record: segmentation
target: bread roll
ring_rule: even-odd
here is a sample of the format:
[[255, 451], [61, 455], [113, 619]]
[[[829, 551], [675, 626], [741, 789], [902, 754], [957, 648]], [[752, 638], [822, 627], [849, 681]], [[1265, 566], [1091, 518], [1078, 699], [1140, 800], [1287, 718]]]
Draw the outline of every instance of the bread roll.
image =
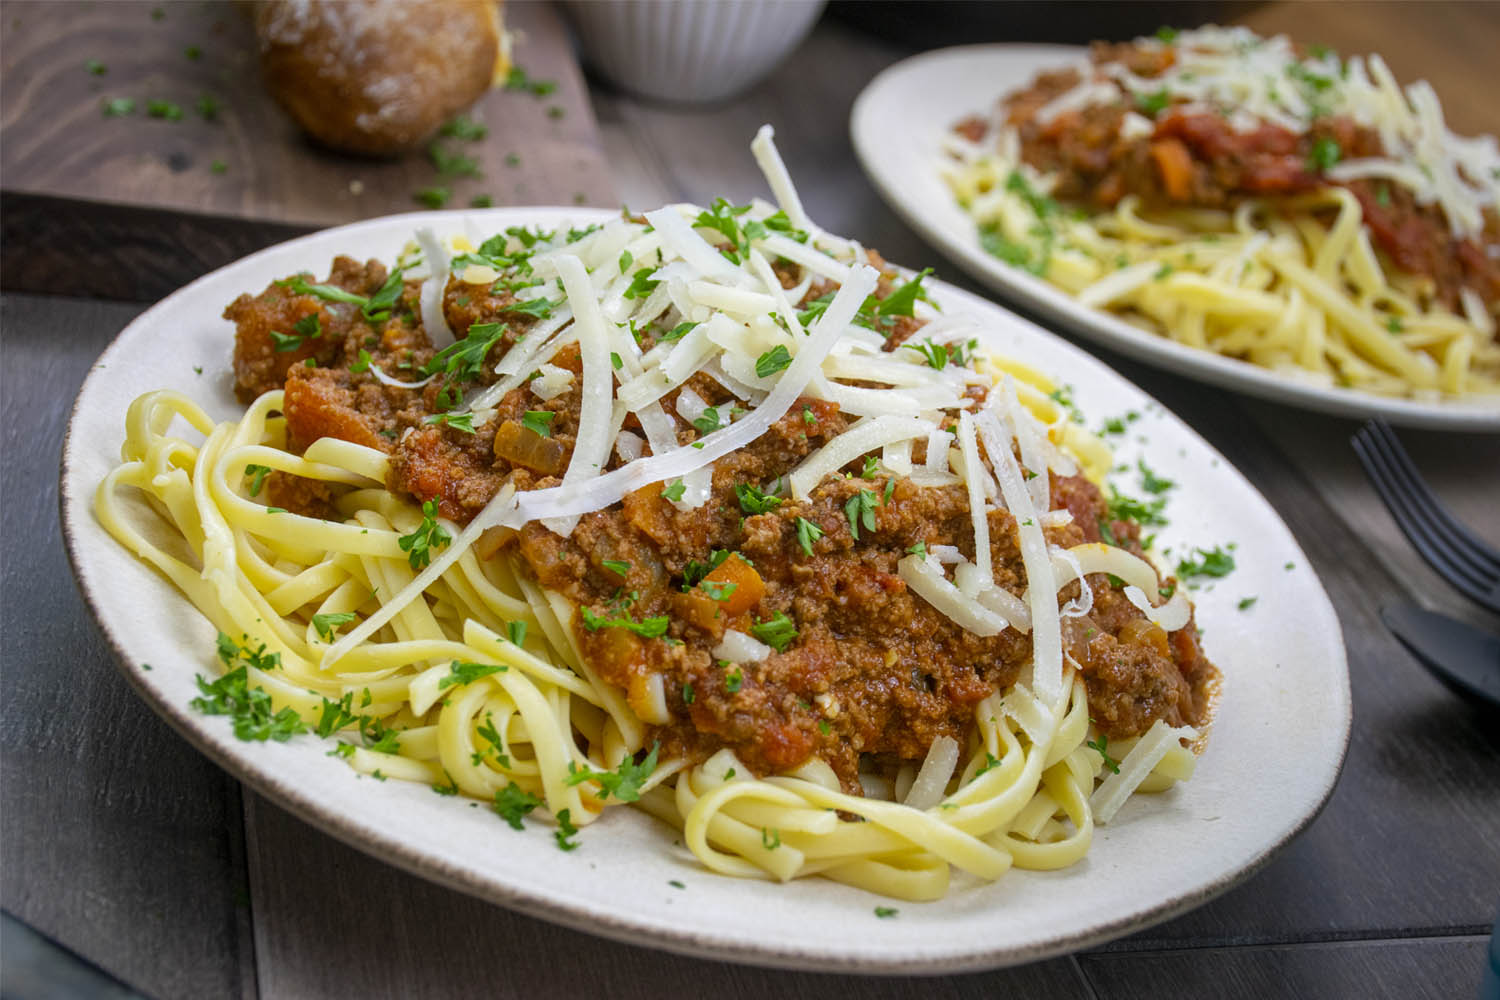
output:
[[254, 16], [265, 82], [270, 92], [310, 136], [333, 149], [375, 156], [393, 155], [419, 145], [455, 113], [471, 104], [508, 70], [508, 49], [496, 0], [266, 0], [256, 5]]

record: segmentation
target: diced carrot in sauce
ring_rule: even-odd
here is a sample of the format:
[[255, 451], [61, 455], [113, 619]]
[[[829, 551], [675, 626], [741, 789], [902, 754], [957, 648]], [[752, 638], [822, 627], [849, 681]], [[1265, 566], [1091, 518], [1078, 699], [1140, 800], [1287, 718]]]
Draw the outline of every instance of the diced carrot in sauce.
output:
[[1186, 146], [1178, 139], [1165, 139], [1151, 143], [1149, 150], [1160, 174], [1163, 187], [1172, 199], [1185, 201], [1190, 199], [1192, 191], [1192, 158]]

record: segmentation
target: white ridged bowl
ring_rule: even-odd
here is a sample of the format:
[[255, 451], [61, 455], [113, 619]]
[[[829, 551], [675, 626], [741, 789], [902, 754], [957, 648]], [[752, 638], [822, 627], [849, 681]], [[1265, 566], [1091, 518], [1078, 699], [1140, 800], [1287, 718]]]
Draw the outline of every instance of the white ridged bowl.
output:
[[586, 61], [597, 72], [621, 88], [644, 97], [684, 103], [710, 102], [732, 97], [763, 79], [808, 33], [824, 7], [824, 0], [568, 0], [565, 6], [578, 34]]

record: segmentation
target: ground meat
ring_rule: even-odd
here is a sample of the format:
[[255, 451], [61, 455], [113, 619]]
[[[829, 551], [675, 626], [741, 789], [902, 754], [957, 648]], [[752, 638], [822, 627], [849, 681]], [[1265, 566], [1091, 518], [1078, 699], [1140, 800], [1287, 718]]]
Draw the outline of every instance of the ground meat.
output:
[[[572, 630], [589, 665], [643, 713], [660, 690], [672, 720], [651, 733], [667, 752], [700, 760], [727, 746], [757, 775], [789, 770], [815, 754], [829, 761], [846, 789], [857, 792], [862, 757], [893, 765], [921, 760], [938, 735], [967, 740], [977, 702], [1012, 683], [1031, 653], [1029, 637], [1009, 628], [993, 638], [969, 634], [909, 590], [896, 566], [914, 545], [952, 545], [972, 559], [974, 542], [966, 492], [962, 487], [920, 488], [855, 464], [816, 487], [807, 501], [741, 501], [746, 486], [775, 493], [781, 478], [850, 423], [833, 402], [804, 398], [748, 447], [715, 462], [710, 500], [685, 512], [663, 499], [661, 483], [637, 490], [614, 507], [584, 515], [566, 539], [533, 522], [500, 543], [538, 584], [565, 595], [581, 608]], [[513, 311], [512, 295], [453, 279], [444, 294], [445, 319], [484, 358], [481, 365], [453, 367], [422, 332], [412, 285], [384, 319], [367, 320], [358, 306], [293, 294], [281, 283], [229, 307], [239, 329], [236, 357], [242, 392], [284, 387], [289, 445], [296, 451], [327, 435], [390, 453], [389, 487], [418, 501], [436, 500], [443, 516], [466, 523], [509, 481], [523, 491], [557, 484], [578, 433], [582, 365], [576, 345], [559, 350], [550, 363], [575, 373], [573, 386], [543, 402], [524, 383], [499, 399], [494, 417], [469, 431], [439, 419], [463, 397], [495, 382], [494, 362], [534, 321]], [[1213, 666], [1202, 658], [1195, 636], [1166, 638], [1102, 579], [1091, 579], [1096, 604], [1087, 635], [1073, 622], [1069, 649], [1089, 680], [1091, 710], [1110, 736], [1134, 735], [1161, 717], [1175, 723], [1206, 721]], [[1049, 543], [1067, 547], [1107, 536], [1138, 552], [1138, 525], [1108, 519], [1098, 487], [1078, 476], [1053, 479], [1051, 506], [1071, 511], [1073, 523], [1047, 529]], [[1018, 596], [1025, 590], [1016, 524], [1007, 512], [988, 514], [996, 583]], [[276, 474], [268, 485], [279, 506], [332, 517], [338, 489]], [[712, 654], [728, 629], [749, 633], [784, 618], [788, 635], [760, 634], [777, 649], [759, 663], [727, 664]], [[316, 311], [325, 332], [284, 360], [267, 351], [269, 332]], [[384, 269], [340, 258], [328, 283], [367, 296], [385, 280]], [[706, 375], [689, 384], [708, 404], [728, 413], [738, 402]], [[905, 316], [885, 324], [888, 351], [898, 349], [920, 326]], [[663, 618], [665, 633], [647, 638], [609, 621], [644, 624]], [[407, 389], [380, 381], [371, 369], [404, 381], [432, 380]], [[700, 432], [674, 415], [681, 445]], [[862, 502], [871, 512], [874, 529], [849, 516]], [[545, 436], [527, 411], [549, 413]], [[675, 414], [675, 391], [663, 399], [665, 412]], [[887, 273], [876, 294], [889, 295], [893, 286]], [[660, 332], [642, 331], [645, 348]], [[830, 290], [816, 285], [807, 300]]]
[[[1021, 139], [1021, 156], [1028, 164], [1057, 178], [1055, 198], [1096, 208], [1111, 208], [1127, 195], [1137, 195], [1147, 208], [1182, 206], [1229, 208], [1248, 197], [1270, 198], [1300, 194], [1330, 183], [1312, 163], [1317, 144], [1332, 139], [1344, 159], [1384, 156], [1378, 135], [1346, 118], [1321, 118], [1300, 134], [1269, 122], [1250, 132], [1236, 132], [1224, 115], [1175, 107], [1156, 109], [1153, 133], [1126, 140], [1120, 131], [1129, 106], [1123, 90], [1120, 102], [1066, 111], [1044, 122], [1037, 117], [1042, 108], [1077, 85], [1081, 78], [1075, 68], [1039, 74], [1028, 88], [1003, 98], [1002, 111]], [[1467, 286], [1493, 309], [1500, 308], [1500, 264], [1474, 239], [1455, 239], [1439, 206], [1417, 204], [1405, 187], [1382, 182], [1356, 181], [1345, 184], [1359, 197], [1373, 242], [1400, 270], [1431, 279], [1431, 294], [1448, 308], [1459, 312], [1459, 291]], [[1172, 64], [1175, 50], [1171, 46], [1095, 43], [1092, 54], [1095, 63], [1122, 61], [1138, 76], [1153, 78]], [[987, 129], [984, 120], [971, 116], [953, 126], [963, 136], [979, 142]], [[1487, 214], [1485, 242], [1500, 246], [1500, 218]]]

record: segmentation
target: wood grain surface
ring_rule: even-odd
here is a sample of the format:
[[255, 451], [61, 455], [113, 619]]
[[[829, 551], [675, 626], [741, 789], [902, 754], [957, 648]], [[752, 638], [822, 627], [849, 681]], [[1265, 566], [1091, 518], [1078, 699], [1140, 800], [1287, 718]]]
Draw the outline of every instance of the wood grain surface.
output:
[[[0, 499], [11, 541], [0, 560], [0, 907], [149, 997], [549, 996], [902, 997], [1474, 997], [1500, 888], [1500, 726], [1431, 679], [1383, 629], [1377, 611], [1392, 600], [1416, 600], [1496, 629], [1500, 621], [1468, 606], [1414, 556], [1357, 470], [1346, 442], [1357, 424], [1250, 401], [1144, 367], [1084, 344], [1195, 427], [1266, 495], [1306, 551], [1338, 610], [1349, 657], [1355, 721], [1343, 776], [1326, 808], [1307, 830], [1245, 884], [1177, 919], [1086, 953], [1018, 969], [914, 981], [788, 973], [689, 959], [593, 938], [432, 885], [353, 850], [239, 787], [158, 720], [119, 677], [72, 583], [58, 537], [56, 481], [59, 446], [74, 392], [98, 353], [141, 306], [79, 299], [71, 285], [25, 286], [52, 295], [19, 294], [8, 264], [0, 304], [0, 440], [5, 444]], [[934, 263], [944, 278], [975, 287], [899, 222], [857, 171], [845, 125], [853, 97], [872, 74], [908, 52], [826, 20], [791, 58], [787, 72], [730, 104], [704, 109], [654, 107], [595, 88], [603, 149], [620, 196], [633, 205], [764, 192], [746, 148], [756, 126], [769, 120], [811, 212], [828, 228], [853, 234], [904, 264]], [[1499, 542], [1500, 437], [1401, 432], [1423, 472], [1459, 515]], [[1438, 76], [1429, 60], [1448, 61], [1479, 107], [1495, 74], [1475, 45], [1442, 46], [1443, 32], [1480, 33], [1493, 13], [1457, 10], [1455, 28], [1394, 5], [1361, 13], [1386, 25], [1365, 48], [1428, 54], [1400, 74]], [[1357, 30], [1319, 9], [1273, 4], [1246, 15], [1328, 23], [1315, 40], [1357, 52]], [[170, 240], [149, 234], [166, 269], [201, 267], [214, 250], [192, 243], [176, 266], [168, 263]], [[134, 220], [148, 231], [188, 223], [145, 215]], [[0, 964], [0, 994], [19, 997], [9, 972]], [[44, 225], [20, 231], [33, 251]], [[3, 7], [9, 49], [13, 4]]]
[[[222, 2], [6, 2], [1, 13], [5, 42], [0, 54], [0, 175], [7, 190], [318, 227], [421, 208], [414, 193], [437, 185], [449, 188], [455, 208], [484, 193], [497, 205], [567, 204], [615, 205], [615, 193], [599, 147], [586, 89], [562, 22], [550, 5], [510, 3], [507, 21], [516, 35], [515, 61], [533, 77], [556, 82], [556, 91], [543, 97], [503, 89], [489, 91], [469, 113], [489, 129], [484, 141], [438, 140], [445, 149], [477, 159], [483, 177], [444, 177], [421, 151], [393, 160], [362, 159], [323, 150], [307, 141], [261, 85], [254, 31], [241, 5]], [[146, 107], [151, 100], [171, 101], [184, 112], [180, 121], [149, 117]], [[106, 118], [102, 107], [110, 99], [133, 99], [132, 114]], [[195, 110], [205, 95], [219, 105], [211, 121]], [[93, 59], [105, 70], [97, 76], [85, 67]]]

